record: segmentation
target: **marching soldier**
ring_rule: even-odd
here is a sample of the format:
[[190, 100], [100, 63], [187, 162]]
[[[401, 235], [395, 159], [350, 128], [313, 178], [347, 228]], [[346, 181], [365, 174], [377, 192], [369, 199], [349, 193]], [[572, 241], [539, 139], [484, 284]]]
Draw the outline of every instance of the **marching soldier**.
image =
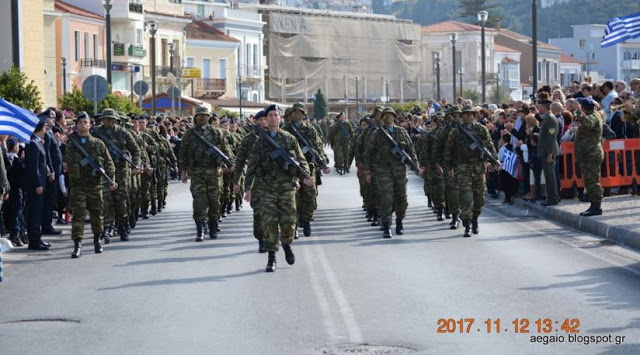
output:
[[461, 112], [459, 106], [453, 106], [449, 109], [448, 114], [445, 118], [446, 123], [438, 130], [435, 133], [434, 145], [432, 151], [432, 161], [434, 162], [436, 174], [434, 181], [434, 195], [438, 196], [437, 199], [444, 196], [444, 204], [440, 203], [440, 207], [437, 211], [437, 221], [443, 221], [443, 213], [446, 218], [453, 217], [449, 227], [452, 229], [458, 229], [460, 222], [460, 218], [459, 191], [457, 177], [446, 173], [454, 167], [445, 165], [445, 152], [449, 133], [456, 127], [455, 123], [459, 121]]
[[148, 159], [148, 164], [145, 170], [146, 173], [141, 176], [141, 199], [140, 204], [142, 219], [148, 219], [149, 212], [154, 216], [157, 212], [157, 206], [153, 198], [156, 194], [157, 176], [157, 172], [155, 168], [157, 167], [157, 154], [158, 146], [156, 142], [149, 133], [151, 129], [147, 127], [147, 119], [142, 117], [136, 122], [138, 132], [143, 141]]
[[206, 154], [209, 147], [203, 140], [215, 145], [227, 156], [231, 154], [227, 141], [225, 131], [207, 124], [211, 115], [208, 109], [204, 107], [197, 107], [195, 118], [195, 126], [184, 133], [180, 151], [179, 168], [181, 172], [181, 182], [186, 183], [189, 175], [191, 179], [191, 191], [193, 198], [193, 217], [197, 227], [197, 242], [203, 242], [204, 223], [208, 220], [209, 237], [213, 240], [217, 238], [218, 219], [220, 208], [222, 181], [222, 165], [215, 156]]
[[[70, 183], [73, 187], [70, 191], [70, 205], [73, 213], [72, 230], [71, 236], [74, 242], [74, 249], [71, 258], [80, 258], [82, 251], [81, 242], [83, 238], [85, 213], [89, 212], [93, 237], [95, 253], [101, 253], [103, 249], [100, 240], [103, 230], [103, 207], [102, 184], [103, 175], [95, 171], [91, 164], [82, 164], [87, 159], [93, 160], [99, 167], [104, 169], [104, 173], [111, 179], [115, 179], [115, 166], [105, 144], [90, 134], [91, 124], [90, 118], [86, 112], [80, 112], [76, 118], [76, 132], [70, 135], [70, 144], [66, 146], [65, 161]], [[117, 183], [112, 181], [108, 184], [111, 191], [115, 191], [118, 187]]]
[[[295, 136], [294, 129], [305, 139], [310, 146], [304, 148], [316, 150], [315, 151], [325, 164], [329, 161], [323, 151], [322, 143], [315, 130], [309, 123], [303, 121], [305, 114], [304, 105], [300, 103], [295, 103], [292, 107], [290, 114], [285, 115], [285, 124], [284, 129]], [[301, 186], [297, 193], [297, 210], [299, 217], [299, 221], [303, 228], [303, 234], [307, 237], [311, 235], [311, 229], [310, 222], [313, 217], [315, 209], [315, 201], [317, 194], [317, 187], [314, 183], [313, 187]], [[315, 172], [316, 168], [320, 169], [314, 162], [309, 160], [309, 152], [305, 155], [311, 172]], [[330, 173], [330, 167], [325, 167], [322, 172], [326, 174]], [[302, 143], [298, 137], [298, 142], [302, 147]]]
[[[131, 166], [121, 157], [121, 160], [114, 162], [116, 169], [116, 182], [120, 188], [111, 192], [110, 201], [105, 201], [106, 210], [105, 214], [106, 224], [110, 224], [115, 221], [117, 230], [122, 241], [129, 241], [129, 236], [127, 231], [128, 219], [128, 211], [127, 202], [130, 176], [132, 172]], [[117, 114], [113, 109], [108, 108], [103, 110], [101, 118], [102, 125], [93, 129], [93, 135], [104, 141], [108, 148], [110, 143], [121, 150], [123, 155], [129, 155], [134, 165], [139, 168], [140, 162], [140, 153], [138, 147], [130, 133], [122, 127], [116, 124]], [[110, 190], [110, 186], [103, 186], [103, 190]], [[134, 173], [140, 173], [136, 169]]]
[[[366, 180], [365, 172], [367, 171], [367, 166], [370, 169], [375, 169], [375, 167], [367, 162], [364, 153], [370, 145], [372, 136], [376, 129], [377, 128], [372, 125], [365, 124], [365, 128], [358, 138], [355, 153], [356, 165], [358, 169], [358, 174], [361, 174], [365, 184], [366, 184], [364, 191], [366, 195], [365, 199], [365, 208], [367, 212], [367, 221], [371, 222], [371, 226], [379, 226], [378, 204], [378, 192], [376, 182], [376, 175], [374, 170], [368, 170], [372, 173], [370, 182]], [[379, 125], [384, 107], [380, 106], [376, 106], [373, 110], [371, 120], [374, 124]]]
[[[240, 193], [243, 187], [243, 180], [245, 173], [245, 167], [249, 165], [247, 158], [259, 136], [257, 132], [251, 132], [253, 130], [262, 129], [266, 129], [266, 118], [263, 111], [259, 111], [254, 117], [255, 124], [252, 128], [248, 127], [250, 132], [246, 135], [240, 145], [239, 145], [234, 166], [233, 179], [232, 178], [234, 192]], [[264, 233], [261, 224], [260, 206], [261, 200], [262, 188], [260, 185], [261, 179], [255, 179], [251, 182], [244, 179], [244, 183], [247, 187], [247, 191], [251, 197], [250, 204], [253, 211], [253, 230], [254, 236], [258, 241], [258, 249], [259, 253], [266, 253], [266, 248], [264, 238]]]
[[158, 169], [157, 200], [157, 211], [160, 212], [166, 207], [166, 199], [168, 191], [168, 181], [169, 169], [177, 170], [177, 159], [169, 143], [164, 127], [162, 127], [162, 134], [158, 134], [156, 137], [156, 142], [158, 145]]
[[417, 161], [412, 141], [405, 129], [394, 124], [396, 113], [392, 108], [385, 108], [382, 113], [382, 127], [373, 133], [370, 144], [368, 145], [364, 154], [368, 165], [365, 173], [367, 182], [372, 182], [372, 171], [375, 172], [378, 190], [380, 217], [382, 224], [384, 238], [391, 238], [391, 232], [390, 228], [392, 215], [394, 208], [396, 213], [396, 234], [400, 235], [404, 234], [403, 221], [408, 206], [407, 195], [407, 175], [405, 163], [401, 161], [392, 153], [390, 144], [386, 139], [382, 130], [386, 130], [396, 143], [407, 153], [414, 163]]
[[486, 183], [487, 161], [476, 151], [471, 151], [468, 147], [474, 142], [460, 130], [465, 129], [482, 144], [497, 162], [497, 155], [487, 128], [476, 121], [476, 112], [470, 105], [463, 108], [463, 123], [450, 131], [447, 141], [444, 164], [450, 177], [457, 179], [460, 196], [461, 217], [465, 228], [464, 237], [470, 237], [469, 231], [471, 227], [474, 235], [479, 233], [478, 220], [484, 201], [484, 191]]
[[[250, 153], [248, 160], [247, 182], [256, 180], [260, 184], [262, 192], [260, 207], [262, 220], [262, 226], [265, 236], [265, 242], [268, 253], [268, 261], [265, 272], [274, 272], [276, 267], [276, 253], [281, 242], [284, 250], [286, 262], [290, 265], [295, 264], [295, 257], [290, 245], [294, 239], [297, 225], [295, 191], [300, 186], [301, 174], [298, 170], [292, 171], [285, 171], [282, 164], [269, 155], [275, 150], [264, 136], [266, 135], [279, 144], [282, 149], [298, 162], [302, 170], [309, 174], [309, 168], [305, 157], [301, 150], [295, 137], [289, 133], [280, 129], [281, 115], [280, 108], [276, 105], [270, 105], [265, 110], [268, 131], [257, 140]], [[310, 188], [315, 183], [314, 177], [301, 179], [303, 184]], [[248, 191], [248, 199], [252, 193]], [[245, 186], [248, 190], [249, 186]]]
[[[441, 123], [445, 116], [440, 111], [432, 117], [431, 122], [432, 126], [428, 127], [424, 135], [420, 139], [417, 144], [417, 155], [419, 164], [423, 167], [424, 171], [423, 177], [424, 181], [424, 188], [425, 194], [431, 203], [435, 206], [434, 179], [435, 165], [432, 159], [432, 154], [436, 130], [443, 125]], [[443, 205], [443, 198], [438, 201], [440, 205]]]
[[603, 122], [602, 118], [598, 113], [594, 112], [595, 102], [590, 98], [578, 98], [583, 114], [578, 116], [573, 120], [580, 124], [576, 132], [574, 141], [575, 147], [576, 161], [580, 167], [591, 206], [579, 215], [583, 216], [593, 216], [602, 214], [601, 203], [603, 198], [600, 180], [601, 165], [604, 158], [604, 154], [602, 146], [602, 138]]
[[334, 159], [337, 172], [341, 175], [349, 172], [350, 147], [352, 142], [353, 135], [354, 135], [352, 126], [346, 120], [344, 113], [340, 112], [337, 117], [337, 120], [331, 127], [329, 131], [329, 141], [331, 146], [334, 151]]
[[[139, 148], [141, 153], [141, 165], [142, 173], [138, 174], [132, 174], [131, 192], [130, 195], [131, 206], [130, 225], [134, 227], [139, 217], [146, 214], [142, 213], [143, 187], [144, 176], [153, 173], [151, 166], [148, 153], [147, 152], [145, 139], [142, 130], [140, 122], [145, 120], [141, 117], [136, 115], [132, 115], [132, 122], [130, 132]], [[147, 188], [147, 195], [148, 193], [148, 186]]]

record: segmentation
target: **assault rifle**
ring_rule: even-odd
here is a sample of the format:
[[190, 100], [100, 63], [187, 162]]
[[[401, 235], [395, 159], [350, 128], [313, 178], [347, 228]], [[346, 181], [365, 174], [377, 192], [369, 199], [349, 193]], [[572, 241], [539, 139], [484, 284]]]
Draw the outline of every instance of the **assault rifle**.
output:
[[311, 179], [310, 174], [302, 167], [298, 161], [294, 158], [276, 141], [263, 129], [258, 126], [256, 130], [259, 134], [271, 148], [273, 150], [269, 153], [269, 157], [273, 160], [279, 160], [281, 166], [283, 170], [288, 171], [291, 166], [292, 166], [302, 175], [307, 179]]
[[399, 160], [403, 163], [409, 165], [410, 169], [417, 173], [419, 170], [417, 164], [412, 160], [410, 156], [390, 135], [387, 130], [377, 124], [369, 118], [363, 118], [368, 125], [374, 128], [374, 130], [379, 130], [383, 135], [387, 141], [391, 146], [391, 153]]
[[191, 131], [209, 148], [204, 152], [207, 156], [215, 158], [217, 163], [225, 166], [230, 169], [233, 165], [233, 163], [225, 153], [220, 150], [220, 149], [210, 142], [198, 132], [195, 130]]
[[80, 167], [90, 166], [94, 175], [98, 174], [105, 178], [111, 185], [115, 183], [108, 175], [100, 164], [88, 154], [88, 152], [70, 135], [67, 137], [74, 147], [78, 150], [80, 154], [83, 158], [79, 163]]
[[96, 129], [91, 130], [91, 134], [103, 141], [107, 147], [114, 161], [115, 162], [119, 162], [123, 161], [128, 163], [135, 170], [141, 170], [141, 168], [135, 165], [132, 160], [130, 155], [118, 147], [108, 138], [101, 133]]
[[455, 124], [460, 132], [465, 136], [473, 142], [468, 147], [473, 151], [477, 151], [482, 159], [488, 160], [492, 164], [498, 166], [500, 165], [500, 163], [483, 144], [480, 140], [479, 140], [460, 123], [456, 121]]
[[291, 128], [291, 132], [298, 140], [302, 145], [302, 151], [305, 155], [310, 157], [309, 161], [324, 170], [327, 166], [323, 159], [319, 155], [313, 147], [297, 129], [293, 124], [289, 126]]
[[351, 136], [347, 130], [341, 122], [341, 121], [336, 122], [336, 123], [340, 129], [341, 132], [344, 138], [351, 138]]

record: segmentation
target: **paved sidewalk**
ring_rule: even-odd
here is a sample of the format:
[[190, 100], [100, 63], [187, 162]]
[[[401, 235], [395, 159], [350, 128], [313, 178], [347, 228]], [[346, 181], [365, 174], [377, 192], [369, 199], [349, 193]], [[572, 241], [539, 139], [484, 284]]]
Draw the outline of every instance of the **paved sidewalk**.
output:
[[514, 206], [531, 211], [535, 213], [577, 229], [616, 241], [623, 244], [640, 250], [640, 198], [635, 196], [627, 195], [607, 197], [602, 202], [603, 216], [583, 217], [578, 214], [584, 211], [589, 207], [589, 203], [582, 202], [578, 200], [562, 199], [560, 205], [545, 207], [537, 203], [526, 202], [520, 199], [514, 199]]

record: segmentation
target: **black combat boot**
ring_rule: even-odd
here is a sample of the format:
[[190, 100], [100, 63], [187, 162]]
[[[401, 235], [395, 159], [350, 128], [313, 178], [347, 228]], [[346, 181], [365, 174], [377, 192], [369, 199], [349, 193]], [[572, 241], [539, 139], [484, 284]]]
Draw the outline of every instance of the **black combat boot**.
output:
[[471, 237], [470, 230], [471, 224], [471, 220], [466, 219], [468, 220], [463, 220], [463, 224], [465, 228], [465, 229], [463, 237], [466, 238], [467, 238]]
[[203, 227], [205, 223], [203, 222], [198, 222], [196, 223], [197, 229], [197, 236], [195, 241], [198, 242], [203, 242]]
[[19, 234], [11, 233], [10, 238], [9, 238], [14, 247], [23, 246], [23, 244], [21, 240], [18, 235]]
[[290, 265], [293, 265], [295, 262], [295, 256], [293, 252], [292, 251], [290, 244], [282, 244], [283, 249], [285, 253], [285, 258], [286, 262]]
[[129, 236], [126, 229], [125, 225], [123, 223], [119, 223], [117, 227], [121, 242], [122, 241], [127, 241], [129, 240]]
[[474, 234], [478, 234], [479, 232], [478, 215], [474, 215], [472, 219], [472, 233]]
[[128, 234], [130, 234], [132, 229], [129, 224], [129, 221], [127, 217], [125, 217], [125, 220], [124, 225], [126, 230]]
[[226, 212], [226, 204], [223, 203], [220, 208], [220, 216], [221, 218], [225, 218], [227, 217]]
[[156, 204], [156, 201], [153, 201], [152, 199], [151, 204], [151, 208], [150, 213], [153, 217], [154, 216], [157, 214]]
[[432, 200], [429, 198], [428, 197], [427, 207], [430, 208], [434, 207], [433, 204]]
[[391, 238], [392, 235], [391, 234], [390, 223], [382, 223], [383, 234], [383, 238]]
[[134, 229], [135, 228], [137, 223], [136, 221], [135, 214], [133, 214], [129, 216], [129, 224], [132, 229]]
[[210, 239], [217, 239], [218, 228], [217, 227], [218, 222], [214, 220], [213, 221], [209, 221], [209, 235]]
[[99, 254], [103, 252], [103, 248], [102, 244], [100, 240], [100, 235], [95, 235], [93, 239], [94, 245], [94, 252], [97, 254]]
[[237, 197], [235, 199], [235, 209], [236, 211], [240, 211], [240, 210], [242, 206], [242, 199]]
[[146, 208], [142, 210], [141, 215], [142, 219], [149, 219], [148, 213], [149, 214], [148, 210]]
[[136, 222], [136, 224], [139, 219], [141, 215], [140, 214], [140, 209], [139, 207], [135, 209], [134, 214], [135, 220]]
[[403, 235], [404, 233], [403, 224], [402, 219], [396, 218], [396, 226], [395, 230], [397, 235]]
[[437, 221], [444, 221], [443, 214], [443, 209], [442, 207], [438, 207], [437, 212], [436, 210], [437, 216]]
[[264, 240], [264, 237], [258, 237], [258, 243], [259, 247], [258, 249], [259, 253], [266, 253], [266, 248]]
[[450, 223], [450, 229], [454, 230], [459, 228], [460, 224], [460, 221], [459, 214], [455, 213], [454, 212], [452, 216], [452, 220]]
[[371, 226], [380, 226], [380, 223], [377, 209], [373, 209], [372, 220]]
[[162, 205], [163, 209], [166, 209], [166, 204], [167, 206], [166, 201], [167, 200], [163, 200]]
[[308, 221], [302, 221], [303, 233], [305, 237], [309, 237], [311, 234], [311, 229], [310, 222]]
[[162, 212], [163, 206], [162, 202], [163, 201], [159, 200], [157, 202], [157, 211], [158, 213]]
[[450, 219], [451, 218], [451, 214], [448, 207], [445, 207], [444, 212], [445, 217], [446, 219]]
[[82, 248], [81, 241], [79, 240], [74, 240], [74, 250], [72, 253], [71, 258], [78, 258], [81, 256], [82, 252]]
[[268, 261], [265, 272], [274, 272], [277, 264], [276, 255], [277, 254], [273, 251], [269, 251], [268, 254]]
[[591, 202], [589, 209], [588, 209], [584, 212], [580, 213], [581, 216], [593, 216], [602, 215], [601, 203], [597, 203]]
[[227, 208], [227, 213], [228, 215], [232, 213], [232, 203], [233, 202], [229, 201], [226, 208]]
[[366, 216], [367, 222], [372, 222], [372, 213], [371, 209], [367, 209], [366, 212]]

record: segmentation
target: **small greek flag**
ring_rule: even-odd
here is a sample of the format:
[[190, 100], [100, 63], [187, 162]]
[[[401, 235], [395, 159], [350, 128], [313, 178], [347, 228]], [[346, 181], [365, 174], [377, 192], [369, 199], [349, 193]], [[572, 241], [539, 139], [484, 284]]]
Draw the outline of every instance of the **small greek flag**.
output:
[[29, 142], [32, 135], [39, 121], [38, 117], [34, 113], [15, 105], [1, 98], [0, 99], [0, 134], [10, 135], [18, 139], [23, 142]]
[[505, 149], [503, 152], [503, 169], [515, 178], [518, 178], [519, 159], [518, 155], [510, 151]]
[[629, 39], [632, 39], [640, 37], [640, 12], [634, 14], [618, 18], [613, 18], [608, 21], [605, 28], [605, 34], [601, 42], [601, 47], [603, 48], [611, 46]]

